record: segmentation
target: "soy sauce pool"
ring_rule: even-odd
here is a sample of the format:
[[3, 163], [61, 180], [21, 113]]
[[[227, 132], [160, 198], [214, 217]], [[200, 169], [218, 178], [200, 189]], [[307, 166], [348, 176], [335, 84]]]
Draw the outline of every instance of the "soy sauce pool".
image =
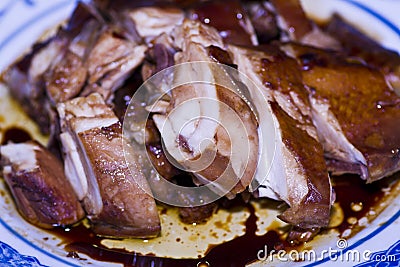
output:
[[3, 139], [2, 137], [1, 144], [4, 145], [8, 143], [8, 142], [19, 143], [25, 142], [31, 140], [32, 140], [32, 138], [30, 134], [25, 130], [21, 128], [17, 127], [10, 127], [12, 128], [5, 129], [4, 132]]
[[[301, 249], [301, 246], [293, 248], [277, 231], [273, 230], [268, 231], [265, 235], [261, 236], [256, 235], [257, 228], [256, 223], [257, 218], [253, 206], [242, 202], [237, 202], [227, 209], [247, 209], [251, 212], [245, 224], [246, 230], [244, 235], [219, 245], [210, 245], [208, 252], [205, 257], [196, 259], [180, 259], [164, 258], [153, 255], [143, 255], [118, 249], [108, 249], [101, 244], [102, 238], [96, 236], [88, 229], [82, 225], [72, 228], [67, 232], [60, 229], [50, 231], [64, 240], [65, 249], [70, 257], [77, 257], [84, 260], [88, 256], [93, 259], [101, 261], [119, 263], [125, 266], [141, 267], [142, 266], [160, 266], [167, 267], [214, 266], [241, 267], [257, 260], [258, 252], [266, 247], [270, 250], [291, 249]], [[358, 176], [352, 175], [345, 175], [338, 177], [334, 177], [334, 186], [337, 196], [337, 201], [343, 209], [344, 215], [344, 221], [336, 228], [340, 233], [353, 226], [347, 222], [347, 218], [354, 217], [358, 219], [364, 216], [376, 206], [378, 206], [384, 195], [384, 188], [387, 188], [397, 177], [390, 177], [374, 184], [365, 184]], [[362, 202], [362, 210], [355, 210], [351, 208], [352, 204]]]
[[244, 266], [248, 263], [256, 260], [258, 252], [265, 249], [265, 246], [270, 249], [280, 248], [289, 245], [280, 236], [276, 231], [268, 231], [264, 236], [256, 236], [257, 225], [256, 224], [257, 219], [254, 208], [251, 204], [247, 204], [242, 201], [234, 201], [236, 202], [225, 209], [230, 210], [246, 209], [251, 213], [245, 222], [246, 230], [244, 235], [219, 245], [210, 245], [206, 257], [195, 259], [180, 259], [164, 258], [151, 255], [141, 255], [137, 253], [130, 253], [126, 251], [118, 249], [107, 249], [101, 243], [102, 238], [96, 236], [88, 229], [82, 225], [68, 229], [67, 233], [61, 229], [52, 230], [51, 233], [56, 235], [62, 239], [66, 245], [65, 249], [70, 257], [76, 257], [83, 260], [87, 255], [94, 260], [119, 263], [125, 266], [132, 266], [136, 267], [147, 266], [179, 267], [200, 266], [227, 266], [238, 267]]

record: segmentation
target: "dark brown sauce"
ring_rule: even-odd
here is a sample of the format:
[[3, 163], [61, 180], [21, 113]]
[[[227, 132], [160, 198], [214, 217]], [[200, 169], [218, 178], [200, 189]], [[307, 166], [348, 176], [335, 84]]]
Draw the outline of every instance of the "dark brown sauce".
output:
[[20, 143], [25, 142], [31, 140], [32, 140], [32, 138], [30, 134], [25, 130], [17, 127], [13, 127], [6, 129], [4, 132], [3, 138], [1, 142], [2, 145], [9, 143], [7, 142]]
[[[256, 223], [257, 218], [253, 206], [238, 200], [220, 204], [221, 208], [227, 209], [232, 212], [236, 210], [246, 208], [251, 212], [246, 222], [246, 231], [244, 235], [219, 245], [210, 245], [207, 255], [203, 258], [195, 259], [181, 259], [163, 258], [152, 255], [141, 255], [135, 252], [130, 253], [124, 250], [118, 249], [107, 249], [101, 243], [102, 238], [97, 236], [81, 224], [66, 231], [60, 228], [49, 231], [62, 239], [69, 256], [74, 254], [76, 259], [86, 260], [84, 254], [96, 260], [119, 263], [125, 266], [132, 266], [136, 267], [145, 266], [160, 266], [167, 267], [171, 266], [175, 267], [186, 266], [245, 266], [246, 264], [257, 260], [257, 255], [259, 251], [268, 248], [268, 253], [272, 249], [276, 250], [283, 249], [293, 249], [275, 230], [269, 230], [264, 236], [257, 236], [255, 233], [257, 228]], [[344, 175], [339, 177], [333, 177], [334, 181], [337, 201], [340, 203], [345, 215], [345, 221], [337, 228], [340, 232], [352, 227], [346, 220], [348, 217], [354, 217], [358, 219], [366, 215], [379, 202], [383, 195], [382, 188], [387, 187], [394, 178], [385, 179], [372, 184], [367, 184], [356, 175]], [[354, 211], [351, 207], [352, 203], [358, 203], [362, 201], [362, 210]]]
[[268, 231], [266, 235], [260, 236], [255, 235], [257, 228], [256, 222], [257, 218], [252, 205], [243, 203], [243, 201], [236, 201], [232, 204], [227, 209], [233, 212], [238, 209], [246, 208], [250, 211], [250, 215], [246, 222], [246, 233], [242, 236], [222, 244], [218, 245], [210, 245], [208, 253], [204, 258], [196, 259], [179, 259], [163, 258], [150, 255], [140, 255], [136, 253], [129, 253], [123, 250], [117, 249], [108, 249], [101, 245], [102, 238], [96, 236], [88, 229], [81, 224], [66, 231], [60, 228], [49, 231], [62, 239], [64, 244], [66, 244], [65, 248], [69, 255], [74, 255], [82, 257], [81, 253], [87, 255], [96, 260], [114, 262], [124, 264], [124, 266], [161, 266], [166, 267], [171, 266], [176, 267], [185, 266], [197, 266], [201, 263], [208, 264], [208, 266], [236, 266], [241, 267], [257, 259], [258, 250], [265, 250], [265, 245], [269, 250], [288, 246], [288, 242], [282, 241], [278, 233], [274, 231]]
[[[353, 217], [357, 219], [367, 216], [367, 213], [380, 202], [384, 194], [382, 189], [388, 186], [394, 177], [389, 177], [371, 184], [366, 184], [364, 180], [360, 179], [360, 177], [356, 175], [345, 175], [334, 178], [336, 198], [336, 202], [339, 202], [344, 214], [344, 220], [337, 228], [341, 234], [344, 230], [353, 228], [355, 226], [348, 222], [347, 219]], [[362, 209], [360, 210], [351, 208], [354, 205], [361, 205]]]
[[239, 1], [234, 0], [232, 1], [212, 1], [202, 2], [194, 6], [190, 12], [190, 17], [191, 19], [200, 21], [208, 25], [216, 28], [219, 32], [220, 36], [228, 42], [240, 45], [252, 45], [251, 36], [245, 31], [245, 13]]

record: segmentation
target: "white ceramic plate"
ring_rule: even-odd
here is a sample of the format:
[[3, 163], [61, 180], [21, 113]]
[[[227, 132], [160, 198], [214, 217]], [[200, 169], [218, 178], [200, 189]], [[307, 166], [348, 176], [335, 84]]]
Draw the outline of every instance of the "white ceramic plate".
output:
[[[363, 230], [337, 247], [338, 239], [327, 236], [311, 244], [318, 256], [311, 261], [289, 262], [301, 266], [314, 266], [318, 265], [327, 266], [353, 266], [359, 264], [363, 266], [397, 266], [400, 261], [400, 196], [398, 196], [380, 215]], [[69, 258], [58, 238], [52, 236], [48, 233], [34, 227], [23, 220], [16, 211], [9, 196], [4, 189], [4, 184], [0, 183], [0, 266], [112, 266], [116, 264], [95, 261], [90, 259], [80, 260]], [[42, 33], [67, 18], [75, 5], [75, 1], [55, 0], [1, 0], [0, 5], [0, 71], [2, 71], [33, 44]], [[340, 13], [348, 20], [388, 47], [400, 52], [400, 17], [398, 13], [400, 9], [400, 1], [392, 0], [383, 0], [379, 1], [369, 0], [359, 1], [345, 0], [303, 0], [306, 11], [314, 17], [324, 19], [335, 11]], [[35, 134], [35, 127], [26, 117], [16, 114], [18, 109], [8, 98], [6, 89], [0, 85], [0, 115], [7, 117], [10, 122], [14, 117], [19, 119], [14, 124], [32, 128]], [[375, 257], [378, 261], [366, 261], [362, 258], [358, 261], [351, 261], [351, 257], [342, 257], [347, 253], [357, 253], [361, 255], [365, 254], [370, 257], [372, 252], [377, 253]], [[321, 252], [330, 248], [338, 251], [330, 254]], [[279, 265], [288, 263], [275, 260], [271, 265]], [[257, 262], [255, 266], [264, 266], [267, 262]], [[6, 127], [3, 120], [0, 120], [0, 129]]]

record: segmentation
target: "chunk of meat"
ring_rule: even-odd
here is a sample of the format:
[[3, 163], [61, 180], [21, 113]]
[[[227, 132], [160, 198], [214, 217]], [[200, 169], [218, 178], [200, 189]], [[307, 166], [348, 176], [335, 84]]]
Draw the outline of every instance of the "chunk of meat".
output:
[[[174, 55], [176, 51], [172, 48], [167, 46], [169, 44], [161, 43], [156, 42], [151, 48], [149, 48], [146, 54], [146, 59], [143, 65], [142, 70], [142, 74], [143, 80], [146, 80], [155, 74], [165, 69], [174, 65]], [[169, 37], [164, 36], [167, 38]]]
[[42, 43], [35, 44], [32, 48], [31, 52], [19, 61], [6, 70], [3, 77], [10, 90], [11, 95], [19, 102], [24, 110], [38, 125], [42, 133], [46, 134], [50, 134], [51, 121], [49, 113], [51, 108], [50, 103], [46, 96], [46, 89], [42, 78], [44, 73], [51, 64], [52, 60], [59, 54], [64, 44], [55, 39], [51, 39]]
[[37, 226], [44, 228], [52, 228], [56, 226], [65, 226], [73, 224], [84, 218], [85, 214], [69, 182], [64, 174], [62, 163], [41, 145], [33, 141], [28, 142], [16, 144], [10, 143], [0, 147], [1, 159], [1, 163], [4, 178], [16, 202], [17, 207], [21, 215], [29, 222]]
[[316, 228], [304, 229], [296, 227], [292, 227], [286, 239], [290, 244], [295, 245], [303, 244], [310, 241], [319, 233], [321, 229], [320, 228]]
[[85, 82], [87, 70], [83, 65], [81, 58], [71, 51], [67, 51], [66, 53], [58, 57], [58, 60], [54, 60], [52, 65], [55, 66], [51, 70], [44, 75], [46, 85], [47, 93], [52, 102], [55, 103], [63, 102], [72, 98], [78, 95], [82, 88]]
[[388, 86], [381, 72], [363, 64], [351, 63], [337, 54], [314, 48], [295, 44], [288, 44], [285, 49], [297, 58], [303, 67], [303, 81], [312, 91], [310, 97], [313, 110], [313, 119], [316, 125], [322, 143], [327, 156], [337, 161], [351, 164], [336, 164], [332, 166], [339, 166], [339, 173], [345, 172], [344, 167], [348, 167], [349, 172], [356, 172], [369, 182], [375, 181], [398, 171], [400, 166], [400, 123], [400, 99]]
[[171, 180], [176, 176], [182, 173], [182, 171], [174, 166], [168, 159], [164, 150], [164, 148], [161, 143], [161, 138], [160, 134], [153, 121], [154, 120], [148, 120], [146, 124], [146, 141], [145, 139], [147, 153], [153, 165], [157, 171], [164, 179]]
[[169, 7], [158, 7], [155, 6], [151, 7], [142, 7], [133, 9], [128, 11], [128, 15], [133, 21], [136, 27], [138, 34], [144, 39], [148, 41], [163, 33], [168, 34], [172, 31], [175, 26], [182, 24], [184, 17], [183, 10], [177, 8]]
[[54, 107], [57, 103], [66, 101], [80, 94], [86, 82], [88, 69], [85, 62], [89, 53], [92, 49], [95, 41], [98, 37], [101, 29], [105, 23], [104, 19], [97, 10], [93, 7], [91, 3], [79, 3], [74, 11], [65, 28], [61, 28], [56, 37], [65, 43], [64, 45], [52, 62], [44, 76], [44, 80], [46, 87], [46, 92]]
[[61, 153], [59, 147], [59, 121], [55, 106], [57, 103], [65, 101], [78, 95], [81, 91], [86, 81], [87, 71], [84, 61], [92, 46], [92, 41], [97, 38], [97, 34], [101, 26], [104, 22], [98, 12], [89, 4], [80, 2], [77, 6], [65, 27], [60, 27], [55, 36], [44, 42], [34, 45], [31, 52], [21, 60], [17, 62], [6, 71], [4, 75], [4, 79], [10, 89], [12, 95], [21, 105], [25, 111], [39, 126], [42, 132], [50, 135], [48, 147], [52, 152], [61, 158]]
[[109, 27], [103, 31], [90, 52], [87, 59], [86, 65], [88, 69], [88, 83], [81, 95], [86, 96], [95, 92], [99, 93], [108, 102], [112, 101], [114, 91], [121, 86], [124, 82], [142, 62], [147, 48], [143, 45], [139, 45], [136, 43], [126, 39], [118, 34], [112, 27]]
[[179, 214], [181, 221], [188, 224], [197, 223], [204, 223], [208, 218], [212, 216], [218, 207], [217, 202], [213, 202], [206, 205], [194, 207], [184, 207], [179, 209]]
[[278, 39], [280, 35], [280, 31], [278, 26], [277, 17], [270, 3], [266, 1], [247, 1], [242, 3], [245, 10], [253, 26], [259, 43], [262, 44], [268, 43], [273, 40]]
[[141, 72], [141, 68], [139, 66], [128, 79], [124, 83], [121, 87], [116, 90], [113, 99], [112, 107], [114, 112], [117, 116], [121, 122], [123, 122], [126, 111], [134, 94], [137, 90], [143, 83]]
[[[339, 50], [341, 46], [339, 42], [334, 38], [329, 35], [319, 28], [315, 23], [308, 19], [303, 9], [302, 8], [300, 0], [271, 0], [271, 2], [275, 8], [278, 16], [278, 21], [281, 29], [285, 31], [289, 40], [300, 42], [304, 44], [310, 45], [322, 48], [326, 48], [335, 50]], [[287, 41], [287, 39], [283, 38], [283, 41]]]
[[228, 47], [239, 69], [255, 83], [254, 87], [249, 87], [250, 99], [254, 104], [260, 123], [260, 157], [255, 179], [258, 186], [258, 196], [283, 200], [291, 207], [278, 217], [284, 221], [301, 228], [323, 227], [328, 224], [330, 209], [332, 201], [332, 190], [322, 147], [317, 137], [316, 131], [311, 119], [311, 110], [306, 88], [302, 84], [301, 71], [296, 61], [288, 57], [275, 46], [264, 46], [256, 50], [232, 46]]
[[[257, 162], [257, 155], [250, 152], [257, 150], [258, 144], [257, 128], [258, 124], [255, 117], [250, 108], [242, 98], [231, 90], [215, 84], [188, 84], [182, 81], [189, 81], [201, 79], [208, 79], [219, 84], [229, 84], [236, 88], [224, 70], [214, 65], [201, 64], [193, 66], [193, 73], [183, 68], [178, 68], [174, 74], [174, 84], [183, 84], [171, 91], [171, 101], [166, 114], [157, 114], [153, 116], [154, 121], [160, 132], [169, 153], [181, 164], [190, 170], [195, 170], [198, 184], [204, 184], [222, 177], [218, 182], [221, 192], [230, 192], [230, 196], [245, 190], [252, 180]], [[210, 63], [215, 62], [209, 55], [206, 47], [210, 46], [223, 47], [222, 39], [214, 29], [194, 21], [185, 20], [181, 28], [176, 31], [176, 46], [181, 48], [182, 52], [175, 54], [175, 63], [183, 63], [201, 61]], [[214, 140], [207, 143], [203, 140]], [[241, 135], [245, 131], [245, 135]]]
[[326, 31], [340, 42], [343, 48], [341, 51], [347, 55], [361, 58], [370, 65], [378, 68], [385, 74], [386, 80], [395, 90], [400, 96], [400, 57], [399, 53], [387, 49], [380, 44], [357, 29], [342, 19], [339, 15], [335, 14], [326, 27]]
[[79, 198], [83, 200], [84, 207], [93, 226], [93, 231], [99, 235], [115, 237], [153, 237], [158, 235], [160, 231], [160, 222], [156, 205], [146, 179], [143, 174], [137, 158], [122, 135], [122, 128], [118, 119], [99, 94], [92, 94], [87, 97], [76, 98], [58, 105], [58, 109], [62, 123], [62, 131], [61, 138], [65, 155], [66, 175], [74, 185]]

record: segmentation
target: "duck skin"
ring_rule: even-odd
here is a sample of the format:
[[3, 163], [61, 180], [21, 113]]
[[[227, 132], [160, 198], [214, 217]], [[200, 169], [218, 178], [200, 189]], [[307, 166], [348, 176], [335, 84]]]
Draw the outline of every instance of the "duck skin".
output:
[[0, 147], [1, 159], [1, 164], [3, 171], [3, 176], [16, 202], [17, 207], [23, 217], [29, 222], [37, 226], [44, 228], [52, 228], [56, 226], [67, 226], [75, 223], [82, 219], [85, 215], [84, 211], [71, 185], [64, 174], [63, 166], [59, 159], [38, 143], [34, 141], [30, 141], [23, 143], [10, 143]]
[[81, 97], [59, 104], [57, 108], [60, 116], [62, 132], [61, 139], [65, 155], [66, 173], [79, 197], [84, 202], [84, 207], [93, 226], [93, 231], [97, 234], [104, 236], [119, 237], [154, 237], [160, 233], [160, 222], [156, 205], [146, 180], [134, 154], [129, 154], [129, 166], [125, 159], [124, 146], [129, 146], [122, 135], [122, 128], [118, 119], [99, 94], [95, 93], [85, 97]]
[[377, 69], [357, 63], [351, 62], [335, 53], [297, 44], [286, 44], [284, 49], [290, 54], [297, 58], [302, 67], [303, 82], [310, 88], [310, 100], [312, 107], [312, 116], [327, 157], [331, 159], [329, 163], [330, 170], [337, 174], [348, 172], [357, 173], [368, 182], [372, 182], [387, 176], [399, 170], [400, 166], [400, 112], [400, 99], [388, 85], [383, 74]]

